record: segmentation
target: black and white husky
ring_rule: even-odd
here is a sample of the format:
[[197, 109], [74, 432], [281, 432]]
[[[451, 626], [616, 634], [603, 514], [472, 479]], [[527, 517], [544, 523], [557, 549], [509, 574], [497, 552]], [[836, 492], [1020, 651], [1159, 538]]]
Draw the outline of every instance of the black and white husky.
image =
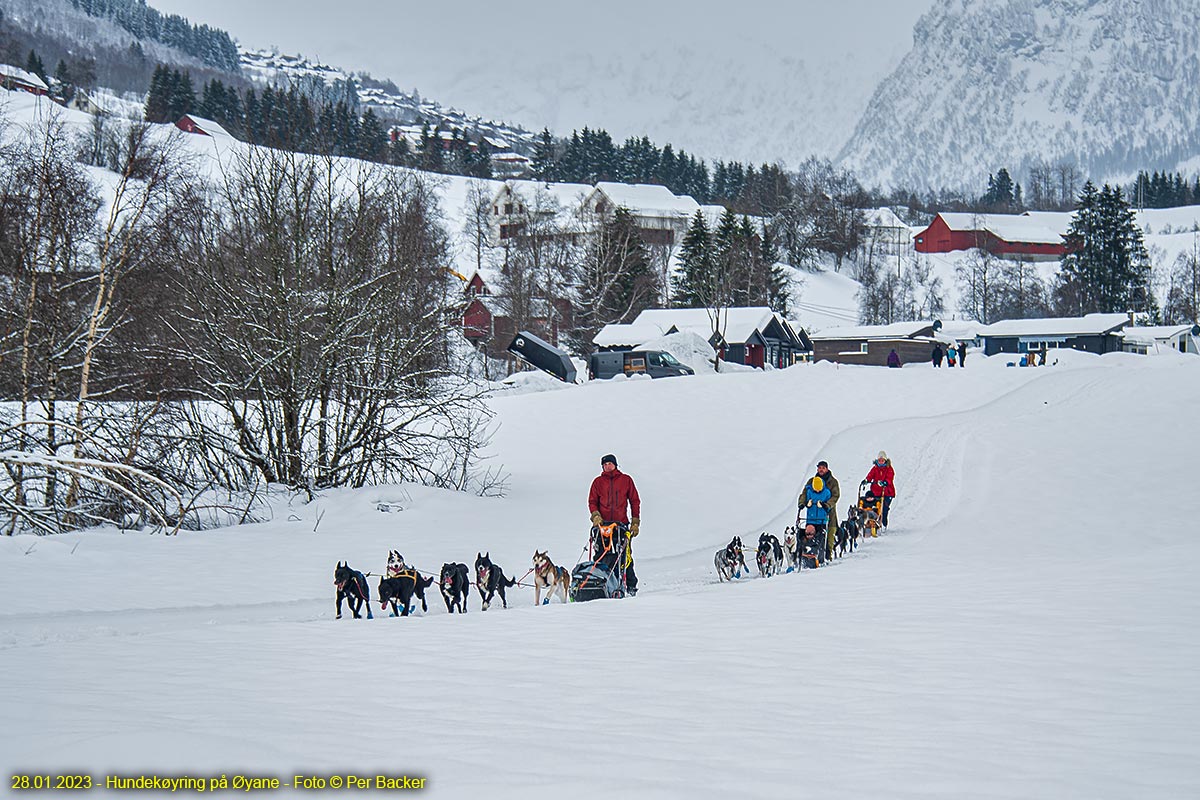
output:
[[785, 558], [782, 545], [775, 535], [764, 532], [760, 536], [756, 556], [757, 566], [762, 577], [770, 577], [781, 572], [784, 568]]
[[783, 544], [784, 560], [784, 570], [790, 572], [794, 570], [798, 559], [798, 540], [797, 529], [793, 526], [785, 527]]
[[744, 560], [742, 540], [736, 535], [726, 547], [716, 552], [714, 562], [720, 582], [731, 581], [736, 577], [740, 578], [743, 572], [750, 574]]

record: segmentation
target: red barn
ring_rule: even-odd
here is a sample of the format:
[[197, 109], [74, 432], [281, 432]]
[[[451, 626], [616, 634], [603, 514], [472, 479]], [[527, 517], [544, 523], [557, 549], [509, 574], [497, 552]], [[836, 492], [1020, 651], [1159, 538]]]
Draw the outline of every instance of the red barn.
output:
[[0, 87], [10, 90], [18, 90], [27, 92], [35, 95], [44, 96], [48, 94], [48, 87], [44, 81], [36, 75], [11, 65], [0, 64]]
[[979, 248], [1001, 256], [1024, 257], [1033, 260], [1058, 260], [1065, 252], [1063, 233], [1050, 227], [1041, 219], [1026, 215], [979, 214], [964, 213], [939, 213], [927, 228], [916, 235], [913, 245], [918, 253], [941, 253]]
[[218, 135], [227, 136], [231, 136], [220, 124], [214, 121], [193, 115], [188, 114], [183, 116], [176, 122], [176, 126], [185, 132], [213, 136]]

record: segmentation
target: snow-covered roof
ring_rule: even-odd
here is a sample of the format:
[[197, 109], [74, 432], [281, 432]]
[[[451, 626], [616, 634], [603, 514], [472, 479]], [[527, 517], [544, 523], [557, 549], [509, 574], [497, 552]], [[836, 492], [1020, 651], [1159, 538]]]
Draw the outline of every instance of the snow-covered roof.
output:
[[491, 147], [500, 150], [508, 150], [511, 146], [507, 141], [498, 137], [488, 136], [485, 135], [481, 138]]
[[[593, 343], [600, 347], [617, 346], [637, 346], [673, 331], [692, 332], [709, 341], [713, 334], [712, 310], [703, 308], [693, 309], [646, 309], [632, 323], [606, 325], [593, 339]], [[731, 344], [740, 344], [749, 341], [755, 334], [766, 330], [774, 320], [794, 337], [801, 339], [794, 327], [767, 307], [740, 307], [720, 310], [724, 340]]]
[[[666, 333], [673, 327], [681, 331], [693, 331], [708, 339], [713, 333], [712, 310], [703, 308], [691, 309], [648, 309], [640, 313], [633, 324], [639, 326], [643, 325], [656, 326], [661, 334]], [[719, 310], [725, 342], [736, 344], [746, 342], [757, 332], [765, 330], [773, 320], [779, 319], [780, 324], [786, 326], [786, 322], [780, 318], [768, 307], [743, 307]]]
[[818, 333], [810, 334], [810, 338], [817, 340], [857, 339], [884, 339], [909, 338], [917, 335], [923, 330], [931, 327], [934, 323], [930, 321], [895, 322], [887, 325], [850, 326], [823, 329]]
[[892, 209], [885, 207], [867, 210], [865, 213], [865, 222], [867, 226], [879, 228], [893, 228], [908, 229], [908, 225], [899, 218]]
[[11, 65], [5, 64], [0, 64], [0, 77], [17, 81], [48, 91], [49, 87], [40, 77], [27, 71]]
[[1120, 332], [1125, 341], [1133, 341], [1145, 343], [1152, 343], [1158, 341], [1166, 341], [1190, 331], [1195, 325], [1189, 324], [1182, 325], [1127, 327]]
[[611, 182], [601, 182], [596, 184], [595, 191], [602, 192], [614, 207], [623, 207], [638, 215], [668, 217], [677, 216], [692, 217], [701, 206], [689, 195], [677, 196], [664, 186], [648, 184], [626, 184]]
[[193, 121], [204, 133], [211, 135], [220, 135], [230, 137], [232, 135], [218, 123], [212, 120], [189, 113], [183, 116]]
[[1079, 317], [1022, 319], [1001, 321], [982, 327], [978, 334], [985, 337], [1042, 336], [1067, 336], [1108, 333], [1127, 325], [1129, 321], [1128, 315], [1120, 313], [1095, 313]]
[[538, 208], [543, 205], [552, 205], [556, 203], [562, 210], [575, 211], [583, 199], [592, 189], [591, 185], [578, 183], [557, 183], [529, 180], [506, 180], [497, 193], [498, 198], [506, 187], [519, 196], [531, 207]]
[[605, 326], [595, 335], [592, 341], [597, 347], [616, 347], [620, 346], [637, 347], [645, 342], [661, 338], [666, 333], [659, 326], [651, 324], [610, 324]]
[[988, 231], [1005, 242], [1021, 242], [1041, 244], [1062, 244], [1062, 235], [1067, 228], [1051, 227], [1051, 222], [1042, 216], [987, 214], [976, 214], [961, 212], [945, 212], [938, 214], [952, 231]]

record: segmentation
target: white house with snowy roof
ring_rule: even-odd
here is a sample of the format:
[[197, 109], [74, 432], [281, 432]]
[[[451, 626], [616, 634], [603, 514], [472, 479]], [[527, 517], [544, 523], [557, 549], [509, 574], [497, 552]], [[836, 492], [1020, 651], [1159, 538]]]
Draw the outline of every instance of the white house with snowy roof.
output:
[[552, 219], [558, 231], [574, 235], [582, 233], [578, 212], [585, 197], [592, 192], [593, 187], [587, 184], [569, 183], [554, 183], [541, 181], [510, 179], [499, 186], [491, 201], [490, 216], [494, 241], [501, 242], [518, 236], [533, 219]]
[[1122, 349], [1126, 352], [1142, 354], [1152, 354], [1170, 350], [1185, 353], [1200, 354], [1200, 325], [1193, 323], [1179, 325], [1125, 327], [1122, 331]]
[[700, 204], [688, 195], [676, 195], [664, 186], [648, 184], [625, 184], [610, 182], [601, 182], [596, 184], [584, 200], [583, 209], [586, 216], [598, 221], [611, 219], [617, 208], [623, 208], [629, 211], [635, 220], [646, 243], [653, 245], [675, 245], [687, 231], [691, 218], [700, 208]]

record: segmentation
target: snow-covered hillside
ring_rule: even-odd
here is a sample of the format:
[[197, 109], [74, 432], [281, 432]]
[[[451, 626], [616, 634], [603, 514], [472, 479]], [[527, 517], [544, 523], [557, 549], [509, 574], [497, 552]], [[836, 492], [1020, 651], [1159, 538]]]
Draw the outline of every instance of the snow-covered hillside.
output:
[[956, 187], [981, 192], [989, 175], [1004, 166], [1021, 181], [1034, 161], [1069, 162], [1094, 179], [1125, 178], [1142, 168], [1171, 169], [1200, 152], [1200, 24], [1200, 9], [1194, 0], [1003, 0], [940, 0], [915, 26], [913, 48], [892, 74], [880, 84], [839, 158], [867, 183], [883, 186]]
[[[9, 600], [0, 612], [0, 643], [9, 689], [0, 708], [0, 747], [10, 772], [115, 774], [258, 775], [421, 775], [435, 797], [560, 795], [649, 797], [1124, 798], [1195, 796], [1199, 791], [1200, 690], [1197, 686], [1200, 542], [1187, 532], [1200, 510], [1200, 493], [1185, 491], [1200, 433], [1180, 420], [1200, 401], [1200, 358], [1064, 355], [1056, 367], [1021, 370], [979, 356], [964, 370], [795, 367], [783, 371], [588, 385], [494, 400], [500, 424], [492, 452], [511, 474], [507, 497], [486, 499], [411, 486], [324, 493], [311, 505], [279, 506], [274, 522], [169, 538], [113, 531], [0, 539], [0, 570]], [[578, 558], [587, 527], [586, 489], [607, 451], [639, 482], [644, 529], [635, 546], [643, 591], [630, 600], [535, 607], [529, 589], [512, 589], [510, 607], [450, 617], [435, 594], [428, 612], [409, 619], [333, 620], [332, 568], [338, 559], [378, 574], [391, 547], [428, 572], [486, 551], [511, 575], [522, 576], [536, 547], [569, 566]], [[825, 570], [719, 585], [712, 553], [737, 533], [750, 542], [792, 520], [796, 492], [818, 458], [829, 459], [847, 501], [880, 447], [895, 460], [899, 495], [890, 532]]]

